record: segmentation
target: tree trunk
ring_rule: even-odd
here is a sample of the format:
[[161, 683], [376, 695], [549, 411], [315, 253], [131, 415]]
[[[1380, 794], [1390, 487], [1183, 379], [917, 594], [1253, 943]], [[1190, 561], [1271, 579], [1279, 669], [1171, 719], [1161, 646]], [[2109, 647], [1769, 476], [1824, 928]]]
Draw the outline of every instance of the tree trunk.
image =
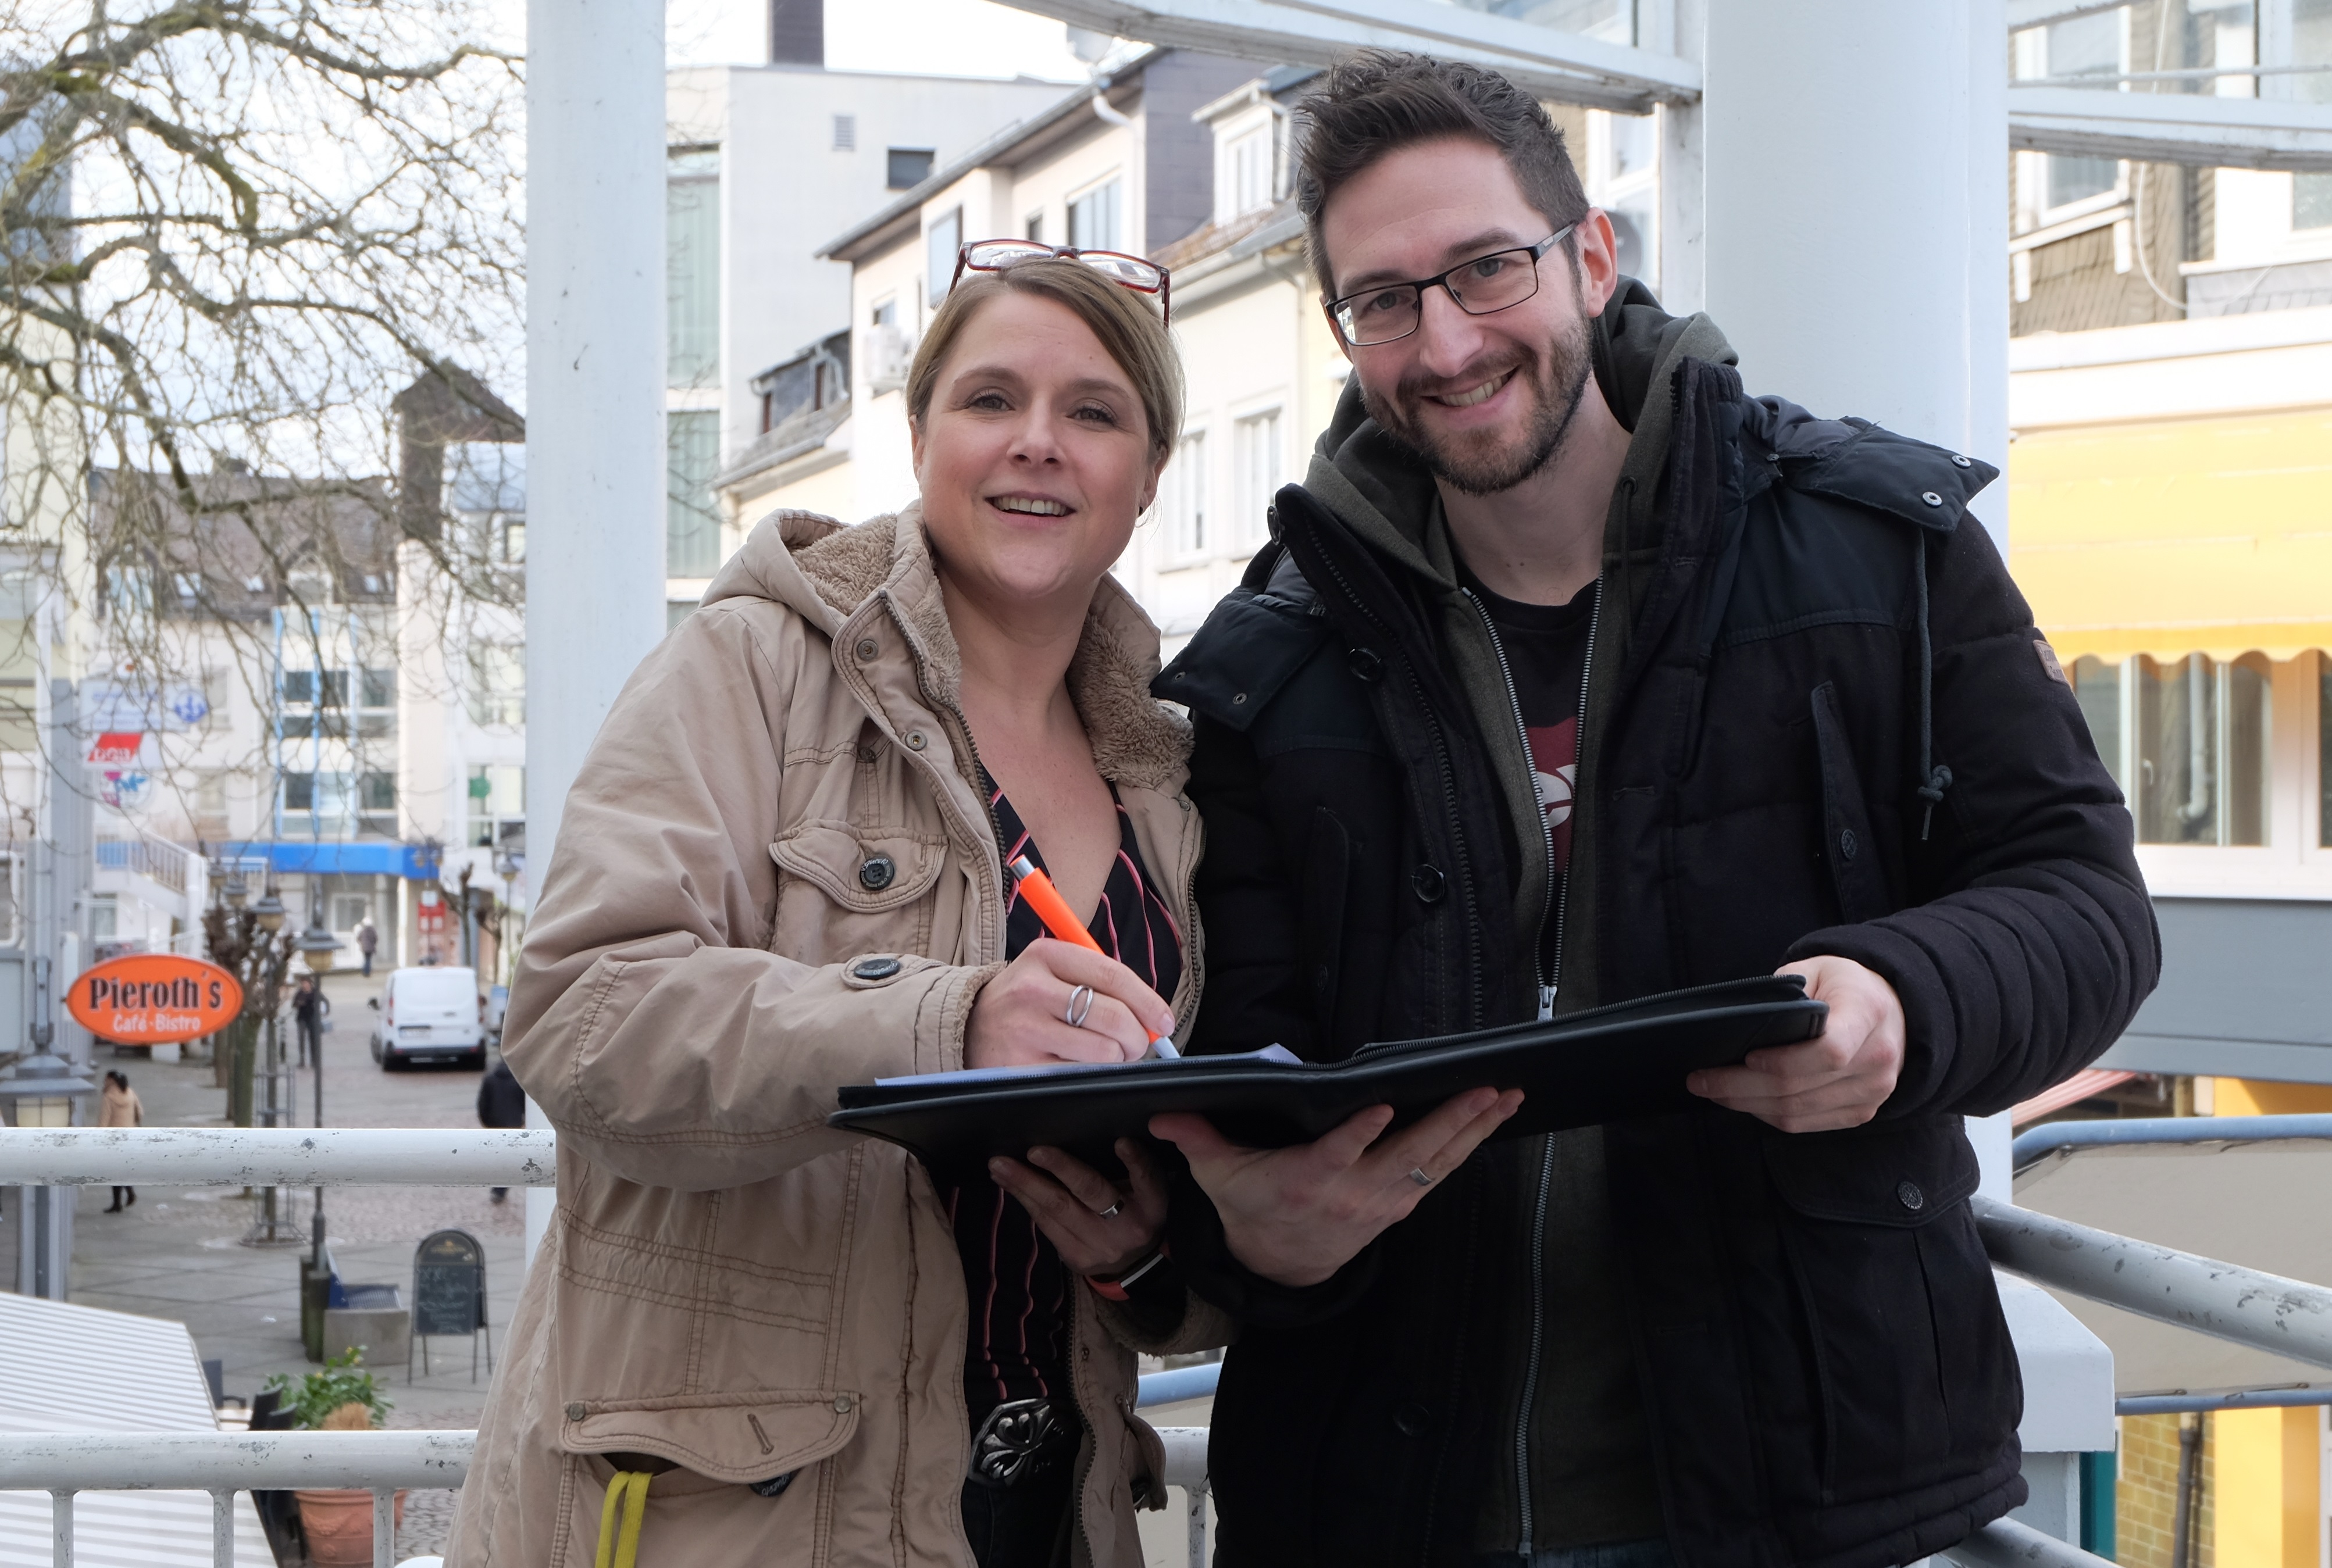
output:
[[250, 1128], [253, 1124], [255, 1068], [261, 1021], [247, 1014], [236, 1020], [222, 1038], [232, 1042], [228, 1053], [231, 1057], [228, 1085], [230, 1119], [234, 1126]]

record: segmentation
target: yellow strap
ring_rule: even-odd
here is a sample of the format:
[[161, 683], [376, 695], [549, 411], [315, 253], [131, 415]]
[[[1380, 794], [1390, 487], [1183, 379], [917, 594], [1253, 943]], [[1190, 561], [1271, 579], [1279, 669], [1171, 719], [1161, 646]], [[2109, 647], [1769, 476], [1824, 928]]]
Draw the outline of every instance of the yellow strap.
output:
[[[637, 1550], [651, 1475], [645, 1472], [618, 1471], [612, 1476], [606, 1490], [595, 1558], [595, 1568], [636, 1568]], [[620, 1537], [616, 1525], [619, 1505], [621, 1509]]]

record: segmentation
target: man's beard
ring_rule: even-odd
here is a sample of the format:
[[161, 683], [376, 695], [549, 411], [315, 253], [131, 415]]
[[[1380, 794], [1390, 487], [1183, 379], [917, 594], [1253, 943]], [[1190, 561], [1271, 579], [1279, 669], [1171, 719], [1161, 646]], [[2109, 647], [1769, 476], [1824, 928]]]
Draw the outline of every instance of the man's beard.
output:
[[[1588, 324], [1583, 318], [1542, 357], [1523, 353], [1507, 366], [1477, 366], [1455, 378], [1412, 377], [1401, 383], [1389, 400], [1367, 399], [1368, 409], [1385, 432], [1411, 451], [1438, 480], [1461, 493], [1483, 497], [1510, 489], [1538, 472], [1561, 449], [1592, 374]], [[1484, 432], [1453, 441], [1432, 436], [1417, 415], [1425, 395], [1417, 388], [1429, 380], [1477, 385], [1510, 368], [1532, 396], [1523, 431], [1504, 443]]]

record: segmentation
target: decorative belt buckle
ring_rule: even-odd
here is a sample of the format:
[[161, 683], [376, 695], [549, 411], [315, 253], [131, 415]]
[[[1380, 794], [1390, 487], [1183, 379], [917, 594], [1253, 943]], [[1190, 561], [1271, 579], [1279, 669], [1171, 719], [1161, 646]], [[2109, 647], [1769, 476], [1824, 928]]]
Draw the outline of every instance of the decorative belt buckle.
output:
[[992, 1409], [972, 1437], [970, 1473], [973, 1479], [1001, 1488], [1009, 1488], [1053, 1471], [1073, 1452], [1074, 1428], [1061, 1418], [1049, 1399], [1035, 1398], [1004, 1402]]

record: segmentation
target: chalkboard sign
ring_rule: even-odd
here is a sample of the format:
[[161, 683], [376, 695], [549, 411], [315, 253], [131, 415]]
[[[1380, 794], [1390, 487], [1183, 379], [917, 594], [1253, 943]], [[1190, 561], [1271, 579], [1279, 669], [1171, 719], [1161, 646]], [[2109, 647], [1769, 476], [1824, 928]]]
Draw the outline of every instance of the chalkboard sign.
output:
[[416, 1248], [412, 1330], [414, 1336], [473, 1335], [485, 1324], [484, 1251], [475, 1238], [456, 1229], [433, 1232]]

